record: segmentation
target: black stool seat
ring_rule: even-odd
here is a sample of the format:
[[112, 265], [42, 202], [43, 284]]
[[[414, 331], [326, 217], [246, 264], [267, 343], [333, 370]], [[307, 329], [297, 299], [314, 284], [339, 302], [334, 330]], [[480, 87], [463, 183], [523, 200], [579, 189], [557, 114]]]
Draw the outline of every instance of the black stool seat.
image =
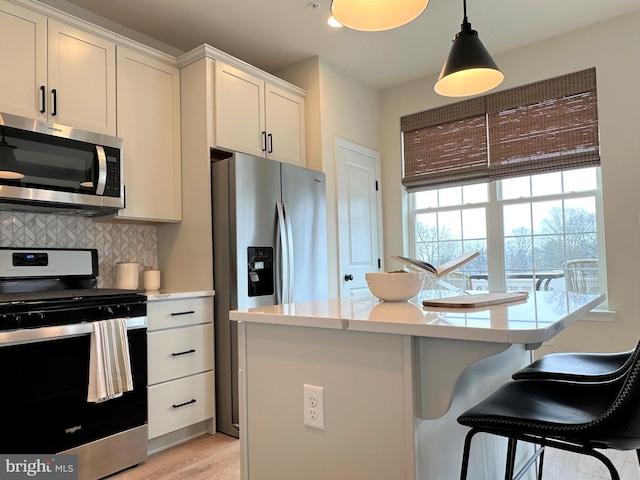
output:
[[628, 370], [634, 349], [626, 352], [610, 353], [557, 353], [546, 355], [535, 361], [512, 375], [513, 380], [532, 379], [573, 381], [580, 382], [599, 382], [611, 380], [617, 378]]
[[[515, 458], [516, 443], [520, 440], [543, 446], [548, 446], [590, 455], [602, 461], [610, 471], [612, 479], [619, 479], [619, 475], [609, 460], [594, 449], [638, 450], [640, 446], [640, 349], [636, 349], [631, 356], [630, 367], [626, 374], [614, 380], [597, 383], [584, 383], [542, 380], [522, 380], [510, 381], [484, 400], [459, 416], [458, 423], [473, 428], [467, 435], [463, 457], [462, 479], [466, 478], [471, 440], [476, 433], [485, 432], [509, 438], [506, 478], [512, 478]], [[543, 449], [539, 453], [541, 463]]]

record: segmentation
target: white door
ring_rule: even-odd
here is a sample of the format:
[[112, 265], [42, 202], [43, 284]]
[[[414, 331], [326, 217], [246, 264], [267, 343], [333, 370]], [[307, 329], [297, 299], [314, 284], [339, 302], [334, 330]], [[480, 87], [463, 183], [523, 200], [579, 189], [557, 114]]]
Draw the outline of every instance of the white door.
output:
[[341, 297], [370, 294], [365, 277], [365, 273], [378, 271], [382, 268], [381, 213], [381, 197], [379, 187], [380, 153], [339, 138], [336, 141], [336, 184], [338, 200], [338, 220]]

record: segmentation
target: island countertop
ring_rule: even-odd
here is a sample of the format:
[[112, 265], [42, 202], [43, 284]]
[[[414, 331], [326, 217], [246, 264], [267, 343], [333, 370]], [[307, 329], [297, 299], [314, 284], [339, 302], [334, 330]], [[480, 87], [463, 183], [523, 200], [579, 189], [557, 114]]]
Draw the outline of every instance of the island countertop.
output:
[[456, 308], [422, 307], [422, 300], [460, 295], [452, 292], [425, 290], [417, 297], [407, 302], [382, 302], [371, 296], [340, 298], [271, 306], [258, 307], [230, 312], [230, 320], [306, 327], [404, 335], [423, 337], [481, 341], [500, 343], [529, 345], [535, 348], [555, 335], [604, 301], [606, 295], [589, 295], [566, 292], [536, 291], [530, 293], [527, 301], [472, 308]]
[[[446, 308], [422, 307], [422, 300], [457, 294], [426, 290], [410, 302], [381, 302], [372, 296], [350, 297], [235, 310], [229, 316], [238, 323], [238, 377], [242, 480], [353, 478], [353, 472], [369, 480], [426, 480], [459, 478], [459, 461], [468, 429], [456, 423], [457, 417], [511, 379], [511, 375], [531, 361], [533, 350], [605, 300], [605, 296], [543, 291], [530, 292], [527, 301], [476, 308]], [[470, 479], [503, 478], [502, 463], [507, 451], [507, 440], [495, 442], [480, 437]], [[306, 387], [322, 391], [322, 427], [309, 426], [305, 416], [308, 406]]]

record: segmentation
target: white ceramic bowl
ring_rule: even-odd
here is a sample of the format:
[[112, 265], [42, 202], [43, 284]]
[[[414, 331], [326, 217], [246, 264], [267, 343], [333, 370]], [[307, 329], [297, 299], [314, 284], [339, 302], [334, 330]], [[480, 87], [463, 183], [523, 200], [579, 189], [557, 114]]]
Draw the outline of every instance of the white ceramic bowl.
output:
[[426, 274], [419, 272], [377, 272], [366, 274], [366, 280], [371, 293], [382, 301], [395, 302], [400, 302], [408, 300], [416, 296], [422, 289], [424, 285]]

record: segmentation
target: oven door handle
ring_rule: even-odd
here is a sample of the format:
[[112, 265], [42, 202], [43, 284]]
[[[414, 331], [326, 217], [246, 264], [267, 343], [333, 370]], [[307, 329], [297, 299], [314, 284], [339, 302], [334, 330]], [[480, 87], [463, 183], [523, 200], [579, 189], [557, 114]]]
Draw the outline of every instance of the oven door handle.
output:
[[[93, 332], [93, 322], [78, 323], [66, 325], [31, 328], [0, 332], [0, 346], [4, 346], [38, 342], [61, 338], [79, 336], [89, 334]], [[127, 318], [127, 330], [147, 328], [147, 316], [141, 317], [131, 317]]]

